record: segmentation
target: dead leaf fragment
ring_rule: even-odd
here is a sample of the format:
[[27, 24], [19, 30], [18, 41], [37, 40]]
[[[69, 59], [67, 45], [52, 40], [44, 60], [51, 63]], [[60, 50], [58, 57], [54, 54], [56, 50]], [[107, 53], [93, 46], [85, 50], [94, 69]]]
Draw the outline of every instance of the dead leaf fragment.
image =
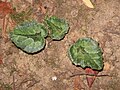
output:
[[110, 65], [107, 61], [106, 63], [105, 61], [103, 70], [105, 71], [109, 71], [111, 66]]
[[89, 75], [86, 76], [87, 82], [89, 87], [91, 87], [96, 77], [99, 72], [91, 69], [92, 68], [86, 68], [85, 70], [86, 74], [91, 74], [96, 76], [87, 76]]
[[94, 8], [94, 7], [90, 0], [82, 0], [84, 4], [90, 8]]

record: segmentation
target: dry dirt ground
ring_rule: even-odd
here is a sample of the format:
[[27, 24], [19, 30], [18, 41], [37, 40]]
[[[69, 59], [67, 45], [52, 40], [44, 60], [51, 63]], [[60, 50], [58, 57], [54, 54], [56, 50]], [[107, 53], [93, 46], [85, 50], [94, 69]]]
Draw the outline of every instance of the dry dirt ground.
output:
[[[9, 40], [6, 43], [2, 41], [2, 38], [0, 37], [1, 52], [3, 59], [3, 64], [0, 65], [0, 84], [1, 88], [0, 90], [74, 90], [74, 78], [76, 77], [70, 77], [71, 75], [79, 73], [84, 73], [84, 70], [83, 70], [79, 67], [74, 66], [71, 62], [69, 58], [67, 53], [69, 46], [73, 44], [78, 39], [84, 37], [91, 37], [99, 42], [101, 48], [102, 48], [103, 52], [104, 64], [104, 69], [98, 74], [106, 75], [110, 75], [108, 76], [97, 77], [90, 90], [120, 90], [120, 0], [92, 0], [96, 8], [92, 9], [91, 9], [86, 6], [79, 0], [42, 0], [42, 4], [46, 7], [48, 11], [48, 15], [54, 15], [60, 18], [63, 18], [69, 22], [70, 28], [68, 33], [63, 40], [59, 41], [50, 41], [49, 38], [45, 41], [47, 42], [45, 49], [40, 52], [36, 54], [31, 55], [24, 52], [19, 49]], [[86, 80], [85, 75], [81, 75], [83, 76], [80, 76], [80, 85], [81, 90], [89, 90]], [[0, 34], [1, 36], [1, 31]]]

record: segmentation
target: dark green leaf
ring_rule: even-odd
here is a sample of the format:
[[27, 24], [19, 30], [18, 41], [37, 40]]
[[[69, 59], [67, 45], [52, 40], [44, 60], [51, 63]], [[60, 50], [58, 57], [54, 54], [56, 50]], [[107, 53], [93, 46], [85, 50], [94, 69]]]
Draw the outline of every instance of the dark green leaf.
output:
[[68, 31], [69, 27], [68, 23], [64, 20], [63, 19], [59, 19], [59, 18], [52, 16], [54, 17], [46, 18], [46, 21], [50, 30], [50, 35], [52, 39], [59, 40], [63, 38]]
[[48, 32], [47, 31], [42, 24], [40, 24], [34, 21], [30, 21], [32, 22], [25, 22], [19, 25], [15, 28], [13, 32], [11, 32], [10, 37], [12, 41], [16, 44], [16, 46], [29, 53], [34, 53], [38, 51], [39, 51], [44, 48], [45, 44], [45, 39], [43, 39], [47, 36]]
[[84, 38], [80, 39], [74, 44], [70, 47], [69, 51], [69, 55], [71, 60], [75, 65], [79, 65], [83, 68], [89, 67], [96, 70], [101, 70], [103, 68], [102, 53], [101, 49], [99, 47], [98, 43], [94, 40], [90, 38]]

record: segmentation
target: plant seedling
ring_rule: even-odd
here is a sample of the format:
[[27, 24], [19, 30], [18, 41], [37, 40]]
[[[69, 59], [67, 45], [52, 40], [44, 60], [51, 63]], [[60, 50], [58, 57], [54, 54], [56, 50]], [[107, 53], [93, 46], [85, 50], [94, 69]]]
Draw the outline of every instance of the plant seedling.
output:
[[100, 70], [104, 69], [103, 68], [102, 52], [101, 48], [99, 47], [98, 42], [97, 42], [91, 38], [84, 38], [80, 39], [70, 47], [68, 53], [69, 51], [69, 56], [73, 64], [78, 65], [79, 65], [84, 69], [85, 69], [86, 74], [87, 74], [94, 75], [90, 77], [88, 77], [88, 75], [87, 76], [87, 81], [90, 88], [91, 86], [92, 85], [94, 80], [95, 80], [95, 78]]
[[13, 41], [15, 45], [24, 51], [28, 53], [35, 53], [43, 49], [45, 45], [45, 37], [49, 36], [47, 35], [49, 34], [52, 39], [55, 40], [61, 40], [65, 35], [68, 31], [69, 27], [68, 23], [65, 20], [61, 19], [58, 18], [53, 16], [54, 17], [47, 17], [43, 23], [44, 23], [48, 24], [45, 26], [45, 24], [39, 23], [38, 22], [33, 20], [34, 21], [26, 21], [20, 24], [14, 28], [13, 32], [10, 33], [10, 37], [12, 41]]
[[46, 29], [45, 30], [44, 25], [40, 24], [35, 21], [27, 21], [23, 23], [14, 28], [14, 31], [10, 33], [10, 37], [13, 42], [14, 42], [16, 46], [20, 48], [26, 52], [30, 53], [34, 53], [44, 48], [45, 42], [45, 37], [46, 37], [48, 33]]
[[59, 40], [63, 39], [66, 33], [68, 32], [69, 26], [67, 22], [65, 20], [61, 19], [58, 18], [53, 16], [54, 17], [46, 18], [45, 20], [47, 24], [50, 31], [50, 37], [54, 40]]

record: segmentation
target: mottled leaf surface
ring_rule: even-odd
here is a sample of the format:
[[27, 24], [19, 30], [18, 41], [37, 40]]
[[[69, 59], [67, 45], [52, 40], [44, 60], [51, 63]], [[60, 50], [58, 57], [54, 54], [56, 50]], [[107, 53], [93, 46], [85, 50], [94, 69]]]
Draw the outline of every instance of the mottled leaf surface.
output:
[[48, 33], [44, 26], [45, 25], [40, 24], [35, 21], [28, 21], [30, 22], [25, 22], [21, 24], [16, 27], [15, 27], [13, 32], [11, 32], [10, 36], [11, 40], [15, 43], [16, 46], [20, 48], [24, 51], [30, 53], [34, 53], [38, 51], [39, 51], [44, 48], [45, 44], [45, 39], [44, 39], [47, 35]]
[[69, 55], [71, 60], [75, 65], [79, 65], [83, 68], [89, 67], [96, 70], [101, 70], [103, 67], [102, 53], [101, 49], [96, 41], [90, 38], [84, 38], [80, 39], [69, 48]]
[[68, 23], [64, 20], [62, 19], [60, 19], [54, 16], [53, 16], [49, 18], [46, 18], [46, 21], [48, 25], [48, 27], [50, 30], [50, 37], [55, 40], [59, 40], [63, 38], [68, 31], [69, 27]]

